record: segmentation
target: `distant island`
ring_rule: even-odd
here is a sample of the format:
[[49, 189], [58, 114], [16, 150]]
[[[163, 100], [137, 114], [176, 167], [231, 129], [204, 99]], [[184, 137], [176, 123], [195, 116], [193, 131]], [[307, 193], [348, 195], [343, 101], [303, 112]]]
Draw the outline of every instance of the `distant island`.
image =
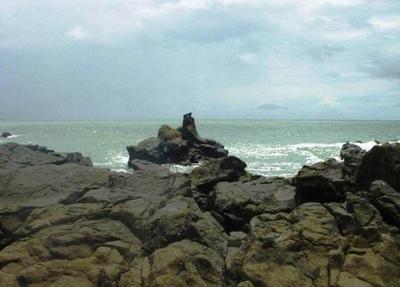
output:
[[[341, 161], [331, 159], [301, 168], [293, 178], [267, 177], [247, 172], [245, 162], [229, 153], [221, 143], [200, 136], [191, 113], [184, 115], [181, 127], [161, 126], [157, 136], [128, 147], [130, 173], [123, 173], [93, 166], [91, 159], [79, 153], [60, 153], [38, 145], [25, 145], [9, 142], [0, 145], [0, 286], [116, 286], [120, 287], [169, 286], [283, 287], [304, 286], [369, 287], [400, 286], [400, 144], [392, 143], [376, 144], [369, 152], [352, 143], [344, 144], [340, 153]], [[195, 165], [191, 171], [186, 173], [171, 172], [167, 164]]]

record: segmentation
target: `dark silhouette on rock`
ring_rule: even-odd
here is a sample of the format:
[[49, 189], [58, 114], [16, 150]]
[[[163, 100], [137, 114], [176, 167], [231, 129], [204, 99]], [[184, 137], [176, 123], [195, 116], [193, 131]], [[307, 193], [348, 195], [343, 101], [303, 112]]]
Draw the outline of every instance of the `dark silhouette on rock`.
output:
[[223, 145], [211, 139], [204, 139], [200, 137], [196, 128], [195, 121], [191, 114], [191, 113], [183, 115], [183, 120], [182, 127], [175, 129], [167, 125], [162, 125], [159, 129], [157, 137], [147, 138], [135, 146], [128, 146], [127, 148], [129, 155], [128, 165], [133, 168], [132, 160], [136, 159], [143, 160], [159, 164], [165, 164], [170, 163], [186, 165], [193, 163], [197, 163], [212, 158], [220, 158], [228, 155], [228, 151], [224, 149]]
[[357, 176], [357, 181], [362, 185], [367, 188], [368, 188], [371, 183], [376, 180], [379, 179], [383, 180], [393, 187], [399, 190], [400, 188], [400, 144], [393, 144], [388, 143], [380, 145], [376, 145], [369, 151], [365, 155], [362, 160], [358, 169]]

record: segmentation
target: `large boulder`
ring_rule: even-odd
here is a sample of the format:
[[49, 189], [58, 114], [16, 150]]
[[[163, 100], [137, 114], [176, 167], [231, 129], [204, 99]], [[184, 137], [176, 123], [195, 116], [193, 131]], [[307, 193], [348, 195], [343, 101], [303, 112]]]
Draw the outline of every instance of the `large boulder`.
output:
[[146, 139], [135, 146], [128, 146], [127, 148], [129, 155], [128, 166], [133, 167], [132, 161], [136, 159], [149, 161], [154, 163], [161, 164], [169, 163], [182, 164], [186, 165], [192, 163], [196, 163], [207, 159], [224, 157], [228, 155], [228, 151], [224, 149], [223, 145], [211, 139], [204, 139], [200, 137], [197, 131], [194, 118], [190, 114], [184, 114], [182, 127], [175, 129], [167, 125], [162, 125], [159, 129], [157, 137], [150, 138]]
[[222, 182], [218, 183], [215, 189], [215, 200], [213, 209], [223, 216], [227, 230], [240, 230], [255, 216], [262, 213], [267, 213], [288, 212], [295, 208], [295, 187], [290, 184], [290, 182], [282, 178], [266, 178], [262, 177], [256, 180], [248, 182]]
[[365, 154], [359, 167], [357, 173], [357, 180], [360, 184], [366, 188], [374, 181], [379, 179], [384, 181], [394, 188], [400, 191], [400, 143], [395, 143], [391, 144], [387, 143], [380, 145], [376, 145], [369, 151]]
[[352, 178], [355, 174], [358, 167], [359, 166], [366, 151], [364, 150], [359, 146], [355, 144], [349, 143], [345, 143], [342, 147], [340, 153], [340, 157], [343, 161], [344, 162], [343, 171], [343, 177]]
[[238, 158], [234, 156], [230, 156], [222, 158], [210, 160], [193, 169], [190, 174], [193, 196], [196, 201], [202, 209], [211, 209], [215, 195], [213, 190], [217, 183], [225, 181], [229, 182], [236, 181], [245, 174], [246, 164]]
[[298, 203], [313, 201], [318, 202], [339, 202], [345, 200], [345, 190], [349, 184], [349, 180], [344, 178], [342, 173], [343, 163], [339, 162], [334, 159], [330, 159], [326, 161], [314, 164], [310, 166], [304, 166], [293, 179], [293, 182], [297, 189], [296, 199]]

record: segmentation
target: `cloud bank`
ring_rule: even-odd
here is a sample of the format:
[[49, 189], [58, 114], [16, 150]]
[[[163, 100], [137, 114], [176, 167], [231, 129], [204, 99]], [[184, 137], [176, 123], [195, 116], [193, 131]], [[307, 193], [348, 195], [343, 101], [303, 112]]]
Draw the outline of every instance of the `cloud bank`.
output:
[[272, 117], [365, 119], [369, 118], [400, 119], [395, 104], [399, 102], [400, 76], [400, 2], [393, 0], [149, 0], [124, 1], [120, 0], [64, 0], [12, 1], [0, 0], [0, 73], [0, 117], [21, 119], [84, 118], [158, 118], [175, 117], [184, 111], [192, 111], [203, 117], [237, 117], [249, 118], [266, 116], [265, 110], [253, 108], [266, 105], [270, 111], [274, 102], [280, 107], [291, 107], [290, 114], [283, 110], [267, 115]]

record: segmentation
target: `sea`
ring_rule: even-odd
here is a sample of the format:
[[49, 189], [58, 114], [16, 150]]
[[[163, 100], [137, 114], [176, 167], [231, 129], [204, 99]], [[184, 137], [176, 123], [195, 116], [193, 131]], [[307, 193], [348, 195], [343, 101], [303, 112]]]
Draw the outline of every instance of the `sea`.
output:
[[[384, 142], [388, 141], [393, 142], [400, 141], [400, 121], [379, 121], [279, 120], [217, 120], [197, 119], [196, 123], [199, 134], [206, 138], [213, 138], [225, 145], [231, 154], [239, 157], [247, 163], [247, 170], [253, 173], [268, 176], [294, 176], [303, 165], [308, 165], [331, 158], [339, 159], [339, 153], [342, 145], [347, 142], [356, 142], [365, 149], [369, 149], [374, 145], [375, 141]], [[59, 152], [79, 152], [90, 157], [96, 166], [129, 173], [127, 166], [128, 154], [125, 146], [138, 144], [143, 139], [157, 135], [158, 129], [162, 124], [167, 124], [173, 127], [177, 127], [182, 123], [177, 120], [127, 120], [125, 121], [44, 121], [40, 122], [8, 121], [0, 121], [0, 133], [7, 131], [14, 135], [8, 139], [0, 139], [0, 143], [13, 142], [42, 145]], [[170, 166], [173, 171], [185, 171], [186, 167]]]

